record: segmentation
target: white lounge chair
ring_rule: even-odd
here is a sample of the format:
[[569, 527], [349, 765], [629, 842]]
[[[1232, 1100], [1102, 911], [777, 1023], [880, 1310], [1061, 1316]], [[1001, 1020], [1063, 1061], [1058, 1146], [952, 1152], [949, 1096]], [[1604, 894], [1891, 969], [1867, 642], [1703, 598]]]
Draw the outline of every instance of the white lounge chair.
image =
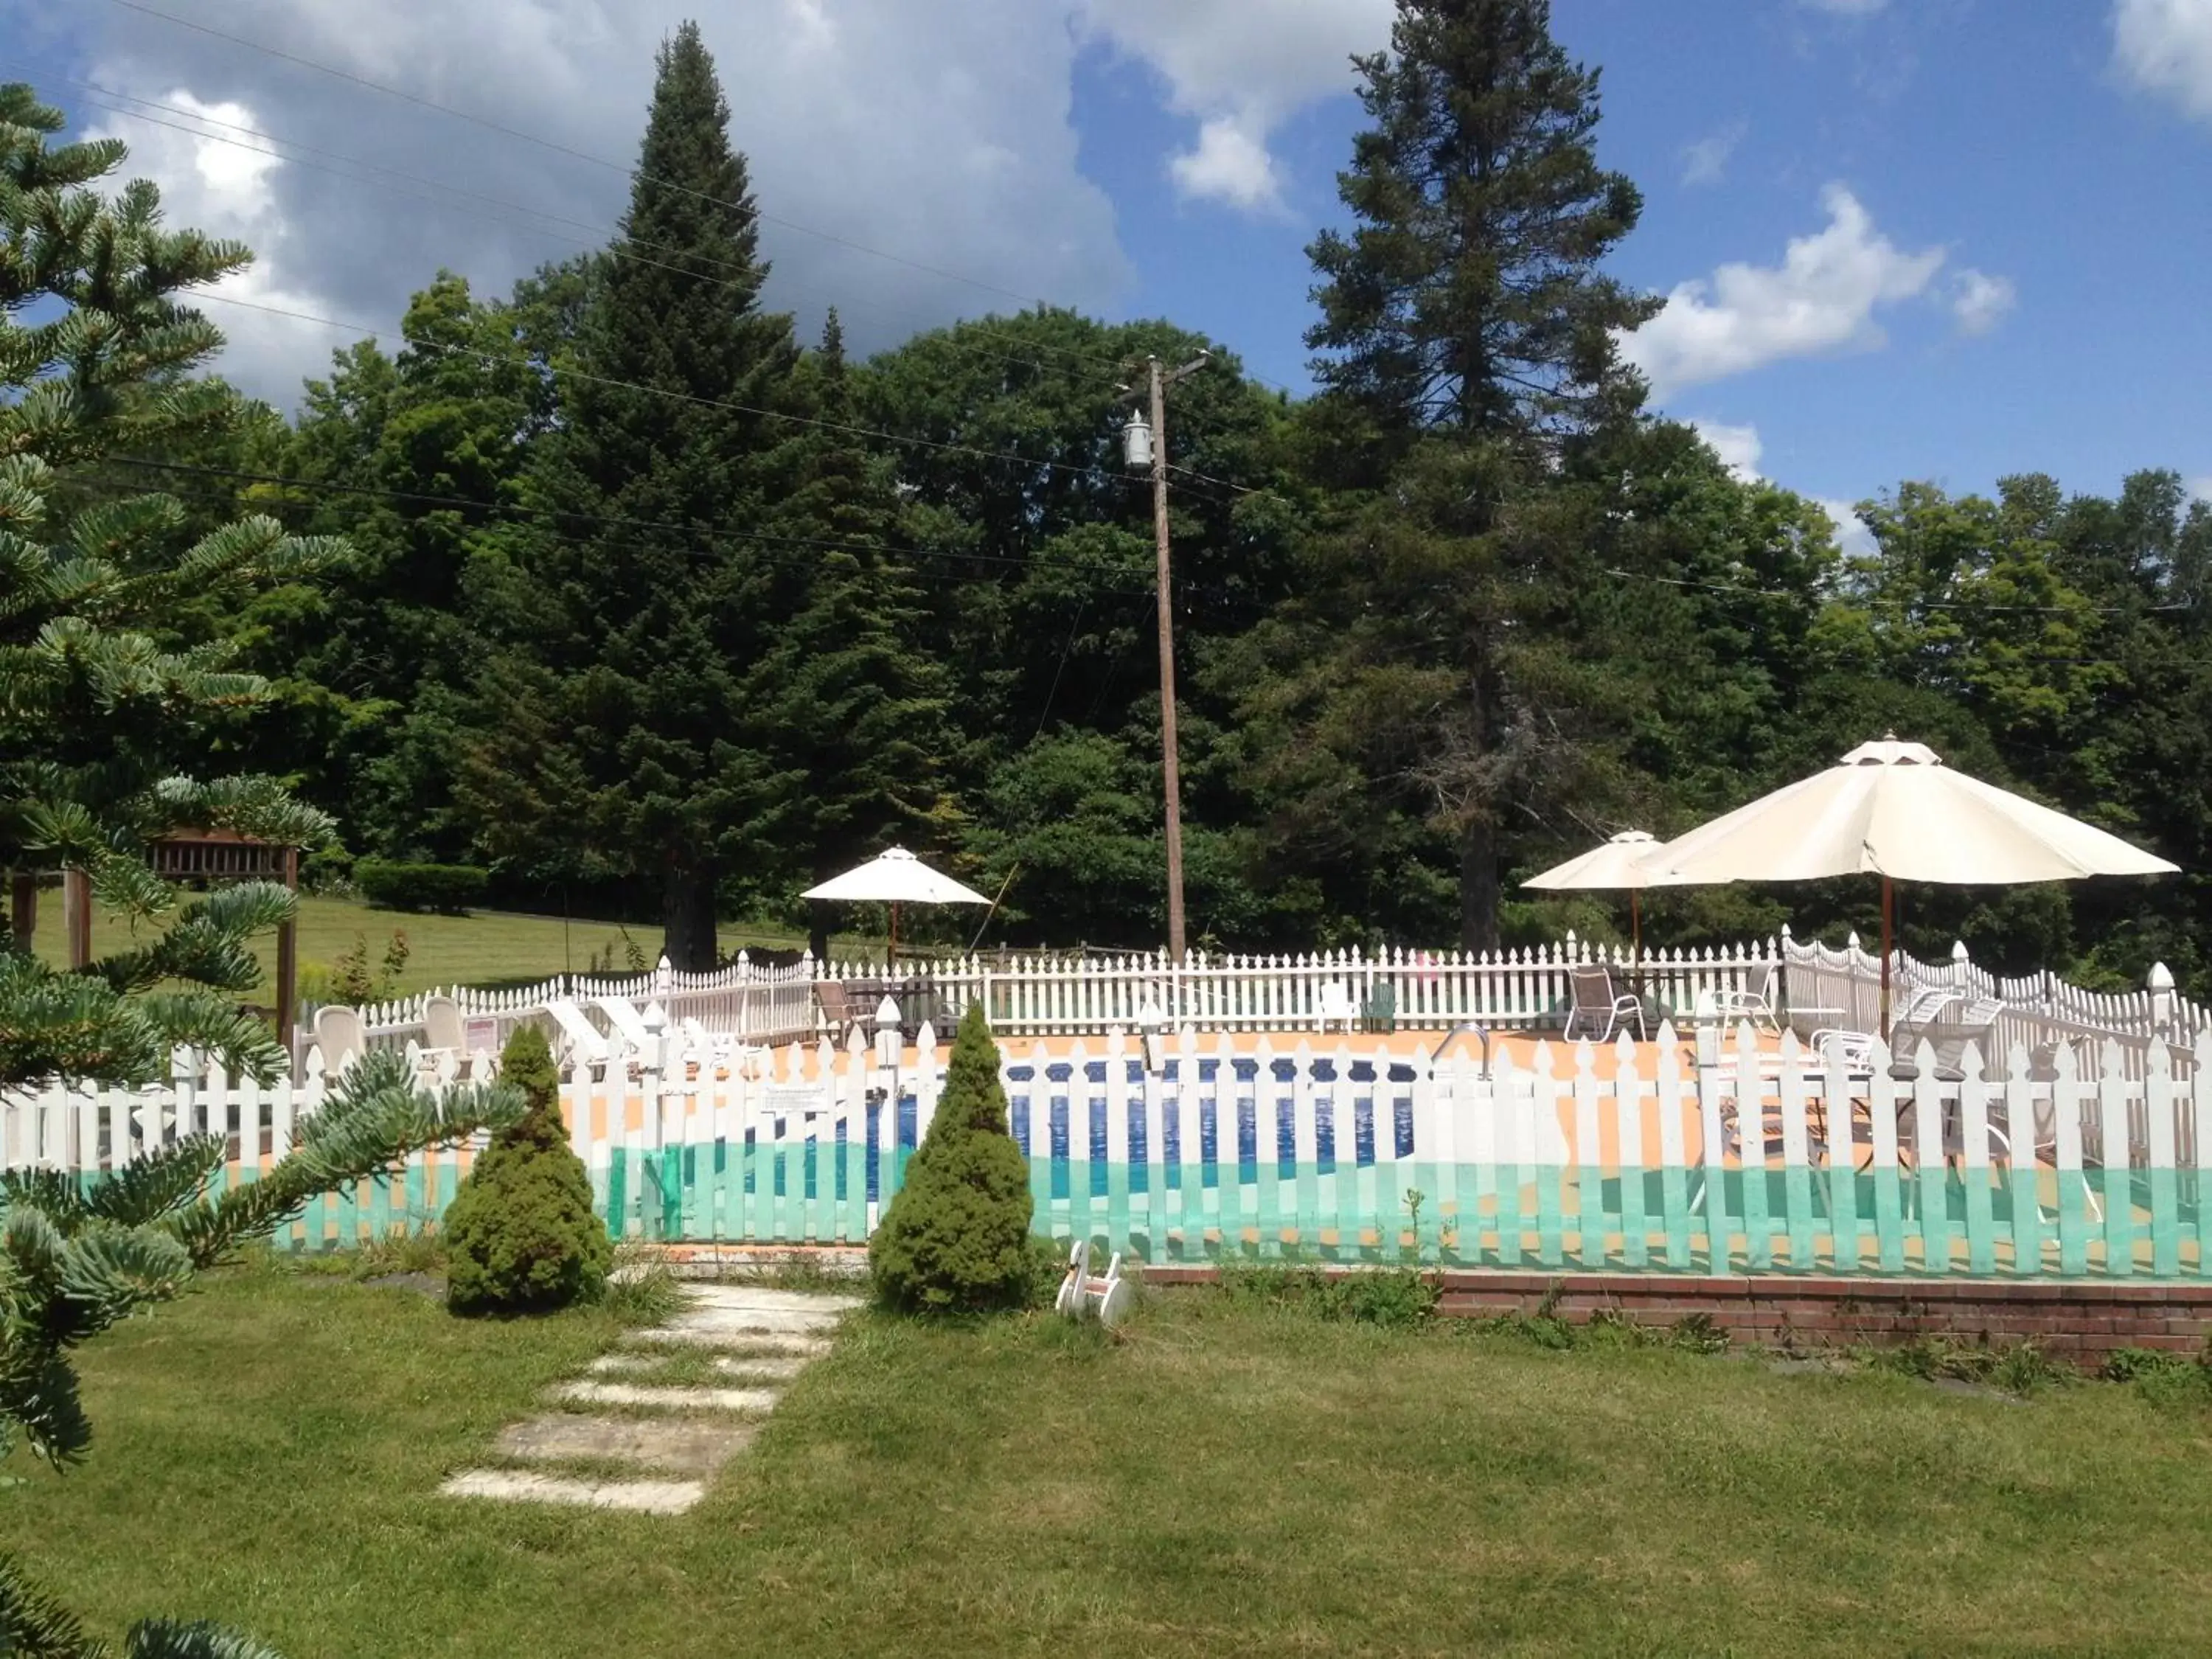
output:
[[1571, 1003], [1563, 1036], [1572, 1040], [1579, 1030], [1586, 1036], [1596, 1026], [1595, 1040], [1601, 1042], [1611, 1039], [1617, 1030], [1633, 1025], [1640, 1040], [1647, 1036], [1641, 1000], [1632, 994], [1616, 994], [1608, 969], [1601, 964], [1589, 964], [1569, 969]]
[[1317, 1011], [1320, 1029], [1325, 1032], [1338, 1025], [1348, 1035], [1358, 1019], [1357, 1006], [1350, 990], [1342, 981], [1325, 982], [1319, 989]]

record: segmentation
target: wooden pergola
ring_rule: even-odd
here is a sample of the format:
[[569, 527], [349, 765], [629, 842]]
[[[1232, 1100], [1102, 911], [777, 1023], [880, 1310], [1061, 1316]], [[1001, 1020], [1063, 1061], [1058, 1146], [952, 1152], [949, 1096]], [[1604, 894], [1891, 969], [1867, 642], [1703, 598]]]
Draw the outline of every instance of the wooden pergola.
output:
[[[177, 830], [153, 842], [149, 862], [155, 873], [165, 879], [198, 885], [213, 885], [253, 880], [277, 881], [297, 893], [300, 848], [222, 830]], [[91, 963], [92, 895], [88, 873], [79, 869], [63, 872], [64, 927], [70, 968], [78, 969]], [[278, 1039], [289, 1043], [296, 1002], [296, 921], [288, 919], [278, 928], [275, 1018]], [[11, 894], [12, 921], [18, 937], [27, 942], [35, 930], [38, 876], [17, 872]]]

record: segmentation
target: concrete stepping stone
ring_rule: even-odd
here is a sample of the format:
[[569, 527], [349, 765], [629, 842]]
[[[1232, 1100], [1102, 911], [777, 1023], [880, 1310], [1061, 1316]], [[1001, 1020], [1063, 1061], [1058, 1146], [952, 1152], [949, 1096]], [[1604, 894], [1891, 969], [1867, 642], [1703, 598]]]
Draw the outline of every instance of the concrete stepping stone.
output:
[[[827, 1340], [806, 1336], [773, 1336], [761, 1334], [748, 1340], [731, 1342], [724, 1346], [744, 1352], [726, 1356], [735, 1363], [750, 1365], [757, 1362], [790, 1363], [796, 1369], [830, 1351]], [[672, 1357], [666, 1352], [618, 1350], [592, 1360], [590, 1370], [600, 1373], [647, 1370], [666, 1364]]]
[[781, 1394], [775, 1389], [750, 1389], [693, 1386], [665, 1386], [585, 1381], [575, 1381], [556, 1386], [553, 1397], [567, 1402], [587, 1405], [625, 1406], [669, 1411], [713, 1411], [766, 1413], [773, 1408]]
[[705, 1497], [705, 1484], [697, 1480], [598, 1480], [568, 1479], [529, 1471], [467, 1470], [454, 1474], [441, 1487], [445, 1495], [562, 1504], [667, 1516], [683, 1514]]
[[839, 1316], [835, 1311], [765, 1308], [703, 1307], [679, 1315], [664, 1325], [631, 1333], [633, 1341], [650, 1343], [684, 1342], [728, 1346], [763, 1335], [823, 1335], [834, 1329]]
[[723, 1375], [768, 1382], [787, 1382], [796, 1378], [812, 1361], [806, 1357], [744, 1357], [718, 1355], [712, 1361], [714, 1369]]
[[773, 1287], [738, 1284], [696, 1284], [686, 1286], [697, 1306], [753, 1310], [775, 1310], [841, 1313], [866, 1306], [865, 1299], [858, 1296], [787, 1291]]
[[501, 1455], [520, 1460], [555, 1462], [589, 1460], [634, 1463], [647, 1469], [696, 1476], [708, 1475], [755, 1437], [758, 1425], [749, 1422], [726, 1423], [679, 1419], [596, 1417], [554, 1412], [504, 1429], [495, 1444]]

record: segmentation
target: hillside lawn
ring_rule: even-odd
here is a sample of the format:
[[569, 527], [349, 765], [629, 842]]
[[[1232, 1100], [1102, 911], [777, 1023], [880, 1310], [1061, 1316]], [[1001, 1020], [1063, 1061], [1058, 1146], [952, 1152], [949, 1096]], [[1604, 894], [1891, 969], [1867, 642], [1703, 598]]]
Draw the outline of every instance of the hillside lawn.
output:
[[[410, 951], [404, 969], [393, 984], [394, 995], [451, 985], [528, 984], [566, 971], [587, 972], [595, 954], [611, 951], [617, 973], [629, 972], [624, 928], [614, 922], [488, 911], [456, 916], [375, 909], [356, 899], [304, 894], [300, 900], [300, 960], [303, 988], [355, 946], [356, 937], [366, 939], [372, 971], [379, 971], [385, 950], [395, 930], [405, 933]], [[60, 891], [56, 887], [41, 891], [35, 945], [40, 955], [58, 963], [65, 952]], [[789, 950], [805, 945], [804, 935], [755, 925], [732, 924], [719, 930], [725, 952], [746, 945]], [[94, 917], [93, 947], [96, 956], [128, 947], [132, 935], [124, 921], [102, 912]], [[273, 933], [255, 941], [263, 971], [262, 988], [246, 999], [268, 1006], [276, 949]], [[659, 926], [633, 923], [626, 933], [650, 964], [659, 954]], [[866, 939], [838, 934], [832, 949], [865, 949]]]
[[600, 1315], [467, 1323], [420, 1294], [263, 1262], [232, 1270], [82, 1351], [96, 1444], [86, 1466], [59, 1477], [17, 1455], [0, 1473], [0, 1541], [110, 1636], [149, 1612], [233, 1621], [296, 1659], [413, 1659], [423, 1654], [568, 1659], [887, 1655], [1690, 1654], [2201, 1650], [2212, 1574], [2212, 1420], [2203, 1404], [2108, 1383], [2048, 1389], [2025, 1399], [1952, 1392], [1894, 1372], [1783, 1373], [1763, 1358], [1609, 1345], [1553, 1352], [1525, 1338], [1454, 1325], [1395, 1332], [1189, 1291], [1150, 1300], [1119, 1343], [1048, 1316], [933, 1329], [858, 1314], [696, 1510], [668, 1520], [447, 1499], [434, 1488], [614, 1335]]

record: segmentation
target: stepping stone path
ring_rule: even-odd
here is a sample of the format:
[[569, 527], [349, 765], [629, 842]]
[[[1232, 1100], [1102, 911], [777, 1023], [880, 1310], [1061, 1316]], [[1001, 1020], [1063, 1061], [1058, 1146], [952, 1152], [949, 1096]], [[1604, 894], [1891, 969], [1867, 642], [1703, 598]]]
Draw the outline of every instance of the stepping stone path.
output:
[[[750, 1443], [787, 1384], [829, 1349], [830, 1334], [842, 1312], [860, 1305], [860, 1298], [730, 1285], [686, 1285], [689, 1306], [663, 1326], [629, 1333], [622, 1347], [592, 1362], [589, 1376], [557, 1384], [549, 1395], [556, 1409], [505, 1429], [494, 1449], [501, 1467], [471, 1468], [453, 1474], [441, 1489], [447, 1495], [599, 1508], [658, 1515], [679, 1515], [700, 1502], [715, 1470]], [[683, 1370], [685, 1382], [658, 1382], [654, 1372]], [[694, 1382], [702, 1358], [714, 1376], [712, 1384]]]

